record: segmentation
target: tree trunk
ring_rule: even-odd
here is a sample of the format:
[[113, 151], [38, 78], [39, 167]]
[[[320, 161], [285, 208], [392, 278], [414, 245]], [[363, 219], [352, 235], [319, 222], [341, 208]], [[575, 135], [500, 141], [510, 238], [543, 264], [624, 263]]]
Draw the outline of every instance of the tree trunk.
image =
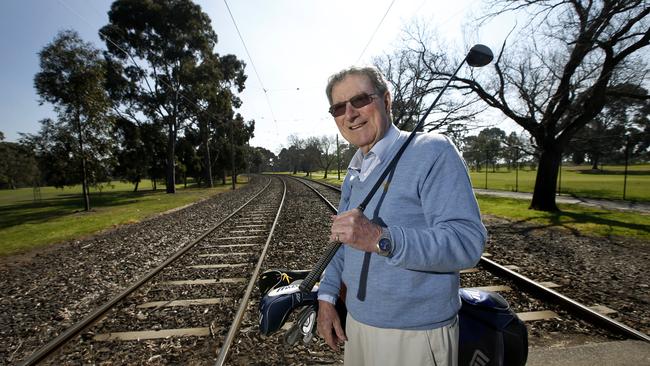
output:
[[175, 186], [175, 138], [174, 127], [173, 123], [169, 123], [168, 127], [167, 164], [166, 171], [167, 175], [166, 186], [166, 193], [176, 193]]
[[133, 191], [134, 193], [137, 192], [139, 184], [140, 181], [136, 181], [135, 184], [134, 190]]
[[598, 170], [599, 160], [599, 155], [595, 154], [592, 157], [592, 170]]
[[204, 176], [206, 183], [206, 187], [212, 188], [214, 185], [212, 177], [211, 162], [210, 152], [209, 145], [209, 129], [207, 125], [208, 124], [200, 123], [200, 132], [204, 149], [203, 159], [204, 167]]
[[77, 112], [76, 117], [77, 122], [78, 136], [80, 148], [81, 167], [82, 175], [82, 193], [84, 205], [84, 210], [89, 212], [90, 208], [89, 193], [87, 177], [86, 163], [83, 144], [83, 137], [82, 133], [80, 117], [79, 112]]
[[538, 166], [534, 191], [530, 207], [532, 209], [543, 211], [559, 211], [555, 201], [557, 184], [558, 170], [560, 165], [561, 151], [545, 149], [541, 154]]

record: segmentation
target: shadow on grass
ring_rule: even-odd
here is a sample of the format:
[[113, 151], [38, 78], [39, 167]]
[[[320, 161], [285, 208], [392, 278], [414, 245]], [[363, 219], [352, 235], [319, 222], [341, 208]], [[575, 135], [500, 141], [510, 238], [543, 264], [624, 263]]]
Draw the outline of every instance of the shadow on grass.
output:
[[[83, 203], [81, 194], [61, 194], [56, 197], [35, 202], [31, 201], [27, 201], [11, 205], [0, 206], [0, 229], [5, 229], [10, 227], [27, 223], [41, 223], [78, 212], [83, 211]], [[165, 191], [152, 191], [128, 192], [126, 191], [94, 193], [90, 193], [90, 208], [115, 207], [136, 203], [140, 198], [151, 195], [158, 194]]]
[[[604, 212], [576, 213], [564, 211], [552, 213], [548, 219], [551, 223], [547, 225], [532, 223], [531, 226], [527, 226], [524, 231], [527, 232], [537, 229], [542, 229], [556, 227], [561, 227], [567, 229], [576, 236], [583, 236], [579, 229], [569, 226], [569, 224], [595, 224], [610, 228], [608, 232], [613, 233], [615, 228], [619, 228], [622, 230], [633, 230], [646, 235], [650, 233], [650, 226], [643, 224], [631, 223], [604, 217], [601, 216], [608, 214]], [[533, 222], [537, 218], [532, 217], [524, 219], [517, 220], [516, 223], [524, 223]]]

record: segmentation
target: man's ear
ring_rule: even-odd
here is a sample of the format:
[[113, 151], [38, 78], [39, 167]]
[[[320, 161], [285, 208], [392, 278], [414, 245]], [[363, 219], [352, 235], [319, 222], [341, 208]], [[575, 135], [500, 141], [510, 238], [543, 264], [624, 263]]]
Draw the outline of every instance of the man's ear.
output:
[[390, 94], [387, 90], [384, 94], [384, 104], [386, 112], [390, 115], [391, 111], [392, 100]]

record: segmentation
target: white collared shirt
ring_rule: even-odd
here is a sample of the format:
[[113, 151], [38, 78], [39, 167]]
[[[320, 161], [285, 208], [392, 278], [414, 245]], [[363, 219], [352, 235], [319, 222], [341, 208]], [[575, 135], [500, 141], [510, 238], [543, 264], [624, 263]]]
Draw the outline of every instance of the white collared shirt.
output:
[[351, 160], [348, 169], [348, 173], [351, 174], [351, 180], [358, 179], [363, 182], [376, 167], [382, 163], [386, 158], [386, 154], [389, 149], [396, 141], [400, 134], [399, 129], [391, 123], [384, 135], [371, 149], [365, 156], [359, 148]]

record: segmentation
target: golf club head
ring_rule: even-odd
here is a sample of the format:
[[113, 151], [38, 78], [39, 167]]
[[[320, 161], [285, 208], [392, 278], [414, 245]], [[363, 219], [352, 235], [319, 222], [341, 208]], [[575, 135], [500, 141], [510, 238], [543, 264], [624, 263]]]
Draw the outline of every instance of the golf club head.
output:
[[489, 47], [481, 44], [475, 44], [470, 50], [467, 55], [465, 59], [468, 65], [474, 67], [481, 67], [486, 65], [490, 63], [493, 59], [493, 54]]

